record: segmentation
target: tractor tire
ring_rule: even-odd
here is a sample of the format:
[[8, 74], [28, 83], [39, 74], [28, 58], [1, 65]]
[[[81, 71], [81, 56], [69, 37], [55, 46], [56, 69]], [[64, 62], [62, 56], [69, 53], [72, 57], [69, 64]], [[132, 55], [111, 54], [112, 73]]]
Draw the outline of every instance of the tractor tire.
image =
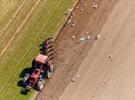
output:
[[46, 80], [42, 79], [40, 79], [37, 83], [37, 91], [41, 91], [44, 86], [46, 82]]
[[27, 86], [23, 89], [26, 89], [24, 90], [28, 92], [33, 88], [31, 86]]
[[53, 65], [50, 66], [50, 72], [48, 69], [47, 73], [47, 77], [48, 79], [52, 77], [54, 70]]
[[30, 74], [27, 73], [27, 75], [26, 73], [22, 81], [24, 85], [28, 79], [30, 75]]

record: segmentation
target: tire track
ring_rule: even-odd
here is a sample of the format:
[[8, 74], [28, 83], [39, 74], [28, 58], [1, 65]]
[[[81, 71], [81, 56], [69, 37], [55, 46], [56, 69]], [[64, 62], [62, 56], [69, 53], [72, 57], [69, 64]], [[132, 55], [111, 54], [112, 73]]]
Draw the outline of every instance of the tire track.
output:
[[17, 29], [7, 44], [1, 52], [0, 55], [1, 58], [5, 52], [12, 42], [17, 34], [24, 26], [32, 14], [39, 4], [41, 0], [37, 0], [35, 4], [31, 9], [30, 11], [25, 18], [22, 23]]
[[24, 5], [28, 0], [24, 0], [20, 6], [14, 14], [5, 27], [4, 27], [3, 31], [4, 33], [15, 19], [18, 14], [23, 7]]

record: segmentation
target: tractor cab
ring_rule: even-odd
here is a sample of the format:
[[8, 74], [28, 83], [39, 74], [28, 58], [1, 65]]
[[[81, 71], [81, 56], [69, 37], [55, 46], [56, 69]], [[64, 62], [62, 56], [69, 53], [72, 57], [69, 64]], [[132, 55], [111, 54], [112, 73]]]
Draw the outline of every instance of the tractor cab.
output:
[[53, 65], [52, 65], [48, 56], [40, 54], [39, 53], [35, 59], [35, 67], [36, 69], [40, 69], [42, 73], [43, 72], [44, 73], [45, 72], [52, 73], [53, 71]]
[[46, 63], [48, 60], [48, 56], [40, 54], [39, 53], [35, 59], [35, 62], [41, 64], [46, 64]]
[[39, 53], [35, 59], [35, 68], [41, 69], [44, 70], [50, 67], [49, 66], [48, 64], [49, 62], [48, 56], [40, 54]]

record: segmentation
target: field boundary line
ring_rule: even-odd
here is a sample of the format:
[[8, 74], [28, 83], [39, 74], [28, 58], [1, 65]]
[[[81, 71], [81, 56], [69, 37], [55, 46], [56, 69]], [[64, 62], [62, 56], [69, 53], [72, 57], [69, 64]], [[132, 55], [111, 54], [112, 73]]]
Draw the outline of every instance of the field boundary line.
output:
[[23, 7], [24, 5], [28, 0], [27, 0], [23, 1], [23, 2], [16, 11], [11, 18], [5, 27], [4, 27], [3, 31], [4, 33], [15, 19], [18, 14]]
[[41, 0], [37, 0], [37, 1], [33, 7], [32, 7], [30, 11], [25, 18], [21, 24], [17, 29], [9, 41], [8, 43], [7, 41], [7, 44], [1, 52], [0, 55], [1, 58], [5, 52], [10, 45], [11, 43], [14, 39], [17, 34], [24, 26], [32, 14], [39, 4]]

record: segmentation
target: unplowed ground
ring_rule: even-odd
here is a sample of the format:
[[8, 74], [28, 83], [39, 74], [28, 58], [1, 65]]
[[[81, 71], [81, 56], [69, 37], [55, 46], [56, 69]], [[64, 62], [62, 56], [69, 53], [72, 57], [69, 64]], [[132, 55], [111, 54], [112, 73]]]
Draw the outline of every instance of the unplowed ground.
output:
[[71, 8], [75, 1], [71, 0], [0, 0], [0, 81], [0, 100], [28, 100], [32, 97], [35, 92], [33, 90], [27, 95], [22, 94], [21, 91], [22, 87], [18, 87], [18, 81], [20, 81], [24, 75], [31, 66], [31, 63], [34, 57], [39, 53], [40, 53], [39, 49], [39, 45], [47, 38], [53, 36], [55, 33], [63, 23], [65, 18], [67, 17], [67, 12], [68, 8]]
[[[39, 94], [36, 99], [37, 100], [59, 100], [60, 95], [61, 95], [68, 84], [68, 83], [72, 81], [73, 82], [72, 78], [74, 74], [77, 70], [79, 66], [82, 62], [86, 56], [88, 52], [93, 45], [93, 44], [96, 40], [96, 38], [100, 32], [105, 23], [117, 0], [80, 0], [78, 4], [77, 4], [70, 17], [65, 25], [61, 30], [55, 42], [56, 55], [55, 66], [57, 67], [53, 77], [45, 87]], [[87, 38], [87, 39], [85, 38], [86, 36]], [[67, 100], [69, 100], [68, 97]], [[76, 100], [78, 99], [73, 99]]]

